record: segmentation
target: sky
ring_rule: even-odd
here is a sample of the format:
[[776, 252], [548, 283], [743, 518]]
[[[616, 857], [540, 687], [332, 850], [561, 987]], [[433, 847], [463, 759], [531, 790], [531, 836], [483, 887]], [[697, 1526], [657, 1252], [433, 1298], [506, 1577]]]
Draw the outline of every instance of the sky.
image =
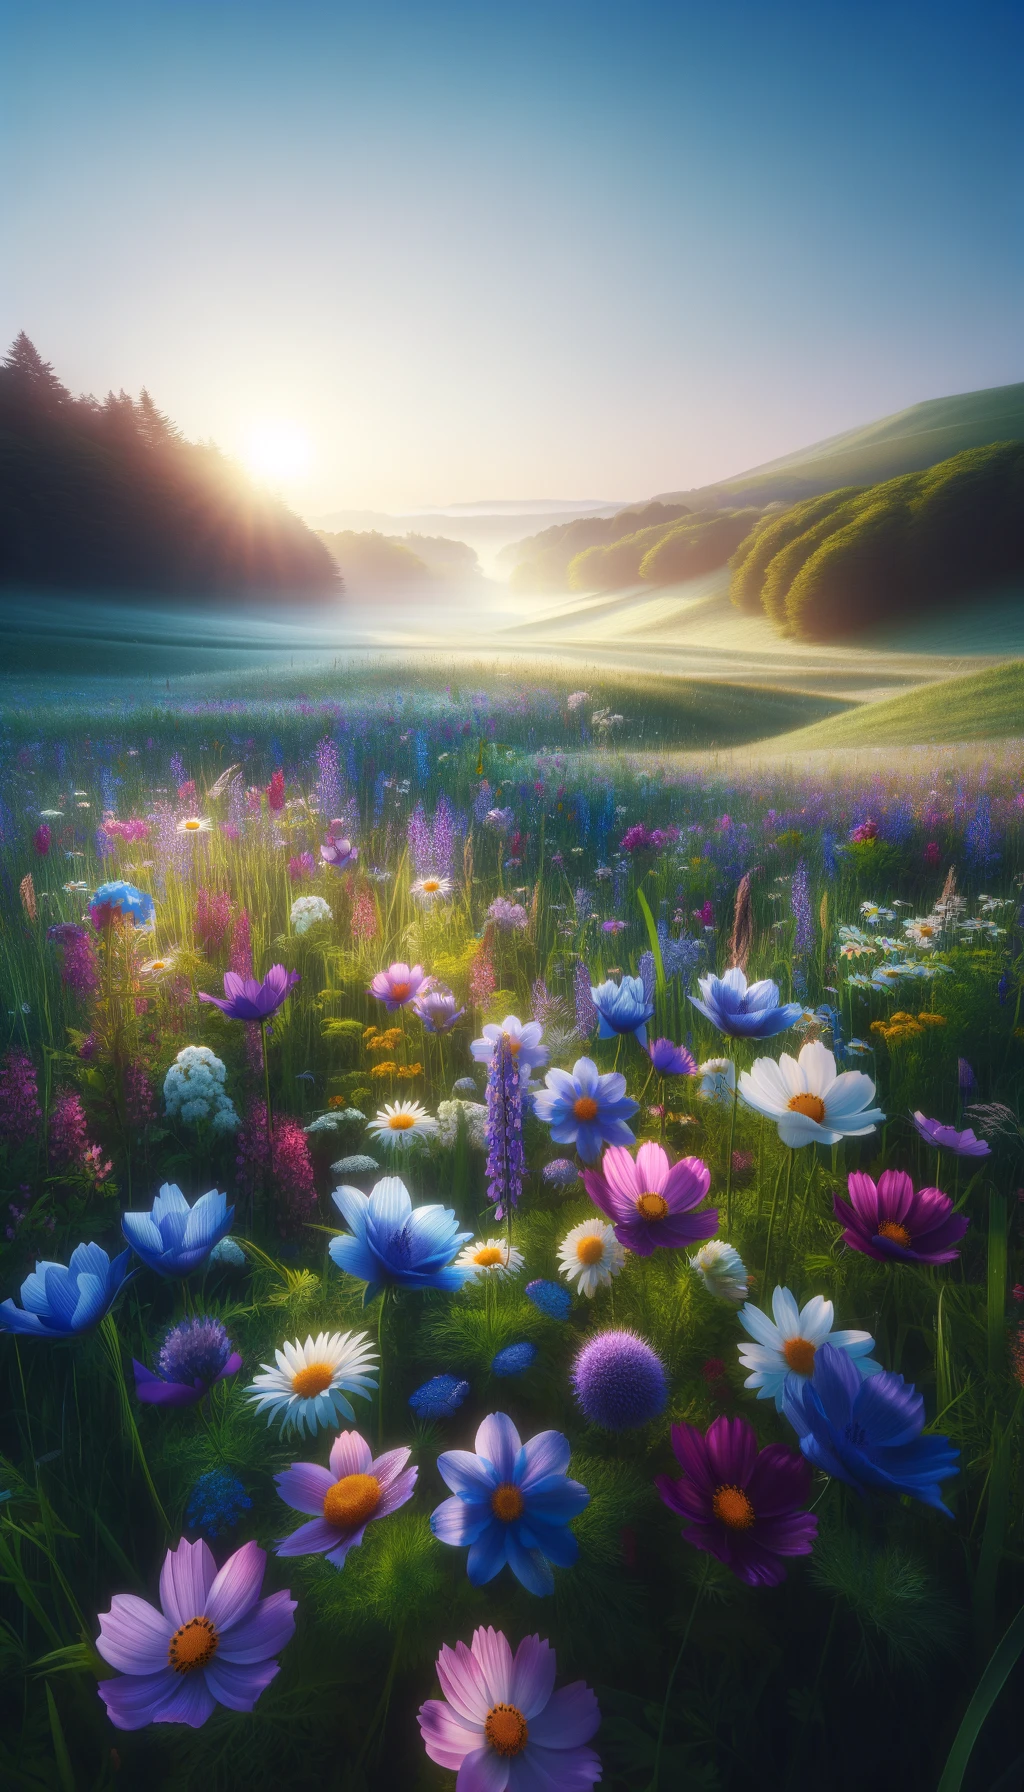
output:
[[183, 430], [255, 465], [308, 517], [356, 507], [391, 511], [495, 499], [632, 499], [707, 483], [926, 398], [1024, 379], [1024, 148], [1018, 120], [1024, 63], [1024, 11], [1018, 3], [788, 3], [517, 0], [517, 5], [279, 0], [0, 0], [0, 337], [25, 329], [73, 391], [148, 390]]

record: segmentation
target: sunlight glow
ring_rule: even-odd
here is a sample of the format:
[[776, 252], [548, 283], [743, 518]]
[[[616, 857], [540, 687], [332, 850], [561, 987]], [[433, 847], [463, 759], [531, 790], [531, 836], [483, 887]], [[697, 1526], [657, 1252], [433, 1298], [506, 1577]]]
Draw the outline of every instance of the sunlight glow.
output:
[[244, 459], [251, 472], [261, 479], [273, 483], [282, 483], [300, 477], [308, 468], [311, 458], [311, 447], [307, 434], [296, 425], [283, 421], [267, 421], [252, 428], [245, 442]]

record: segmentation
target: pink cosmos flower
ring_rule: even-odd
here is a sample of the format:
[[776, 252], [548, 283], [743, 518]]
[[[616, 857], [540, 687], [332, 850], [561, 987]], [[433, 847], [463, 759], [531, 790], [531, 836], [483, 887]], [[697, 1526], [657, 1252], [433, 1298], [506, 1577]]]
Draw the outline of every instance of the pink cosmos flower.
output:
[[109, 1611], [99, 1615], [98, 1651], [122, 1676], [97, 1684], [111, 1721], [120, 1729], [135, 1730], [154, 1722], [181, 1722], [198, 1729], [210, 1716], [217, 1702], [236, 1711], [249, 1711], [280, 1669], [274, 1655], [293, 1637], [295, 1602], [286, 1590], [259, 1599], [267, 1555], [253, 1540], [244, 1545], [218, 1570], [207, 1542], [182, 1539], [176, 1550], [168, 1550], [160, 1576], [160, 1610], [133, 1594], [115, 1594]]
[[322, 1554], [337, 1568], [343, 1567], [348, 1551], [362, 1542], [367, 1523], [395, 1512], [412, 1497], [419, 1469], [406, 1467], [411, 1450], [403, 1446], [373, 1460], [370, 1448], [358, 1431], [341, 1432], [330, 1449], [329, 1469], [313, 1463], [295, 1463], [275, 1476], [281, 1498], [295, 1510], [313, 1516], [277, 1545], [276, 1552], [281, 1557]]
[[880, 1261], [918, 1262], [931, 1265], [955, 1260], [959, 1254], [957, 1247], [968, 1229], [969, 1219], [954, 1213], [951, 1199], [934, 1186], [915, 1191], [911, 1177], [903, 1171], [885, 1170], [876, 1184], [865, 1172], [855, 1172], [848, 1175], [849, 1203], [833, 1195], [834, 1216], [844, 1228], [844, 1241], [847, 1246]]
[[410, 966], [403, 962], [395, 962], [385, 971], [378, 972], [372, 980], [367, 991], [382, 1002], [390, 1012], [408, 1005], [418, 993], [432, 981], [425, 976], [421, 965]]
[[584, 1792], [601, 1778], [600, 1758], [587, 1744], [600, 1724], [600, 1712], [594, 1692], [580, 1680], [554, 1692], [556, 1657], [548, 1642], [535, 1635], [522, 1639], [514, 1657], [505, 1635], [490, 1628], [475, 1631], [470, 1648], [460, 1641], [453, 1650], [443, 1645], [436, 1665], [444, 1699], [425, 1701], [417, 1716], [428, 1757], [457, 1775], [456, 1792], [542, 1792], [549, 1787], [562, 1792]]
[[635, 1160], [624, 1146], [609, 1146], [598, 1170], [584, 1170], [583, 1181], [592, 1200], [610, 1219], [619, 1242], [637, 1254], [647, 1256], [658, 1246], [678, 1247], [712, 1237], [718, 1228], [718, 1209], [692, 1212], [708, 1194], [711, 1173], [701, 1159], [689, 1156], [672, 1166], [663, 1147], [650, 1141], [639, 1146]]

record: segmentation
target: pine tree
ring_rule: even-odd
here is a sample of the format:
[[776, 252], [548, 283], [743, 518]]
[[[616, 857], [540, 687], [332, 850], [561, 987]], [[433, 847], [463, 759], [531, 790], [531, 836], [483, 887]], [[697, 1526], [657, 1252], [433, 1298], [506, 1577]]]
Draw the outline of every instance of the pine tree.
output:
[[44, 361], [26, 333], [22, 331], [16, 337], [0, 367], [0, 388], [5, 394], [29, 403], [35, 408], [53, 410], [73, 402], [71, 394], [54, 373], [52, 365]]

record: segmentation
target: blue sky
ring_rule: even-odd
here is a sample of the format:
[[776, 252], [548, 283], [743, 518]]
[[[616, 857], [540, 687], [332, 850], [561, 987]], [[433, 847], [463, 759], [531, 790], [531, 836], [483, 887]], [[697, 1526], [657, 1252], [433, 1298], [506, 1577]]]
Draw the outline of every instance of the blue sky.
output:
[[284, 488], [306, 513], [499, 497], [634, 497], [709, 481], [926, 397], [1024, 378], [1024, 157], [1019, 126], [1024, 20], [1019, 5], [780, 4], [481, 6], [179, 0], [0, 3], [1, 335], [24, 327], [75, 390], [147, 387], [187, 432], [244, 454], [254, 432], [298, 436], [310, 454]]

